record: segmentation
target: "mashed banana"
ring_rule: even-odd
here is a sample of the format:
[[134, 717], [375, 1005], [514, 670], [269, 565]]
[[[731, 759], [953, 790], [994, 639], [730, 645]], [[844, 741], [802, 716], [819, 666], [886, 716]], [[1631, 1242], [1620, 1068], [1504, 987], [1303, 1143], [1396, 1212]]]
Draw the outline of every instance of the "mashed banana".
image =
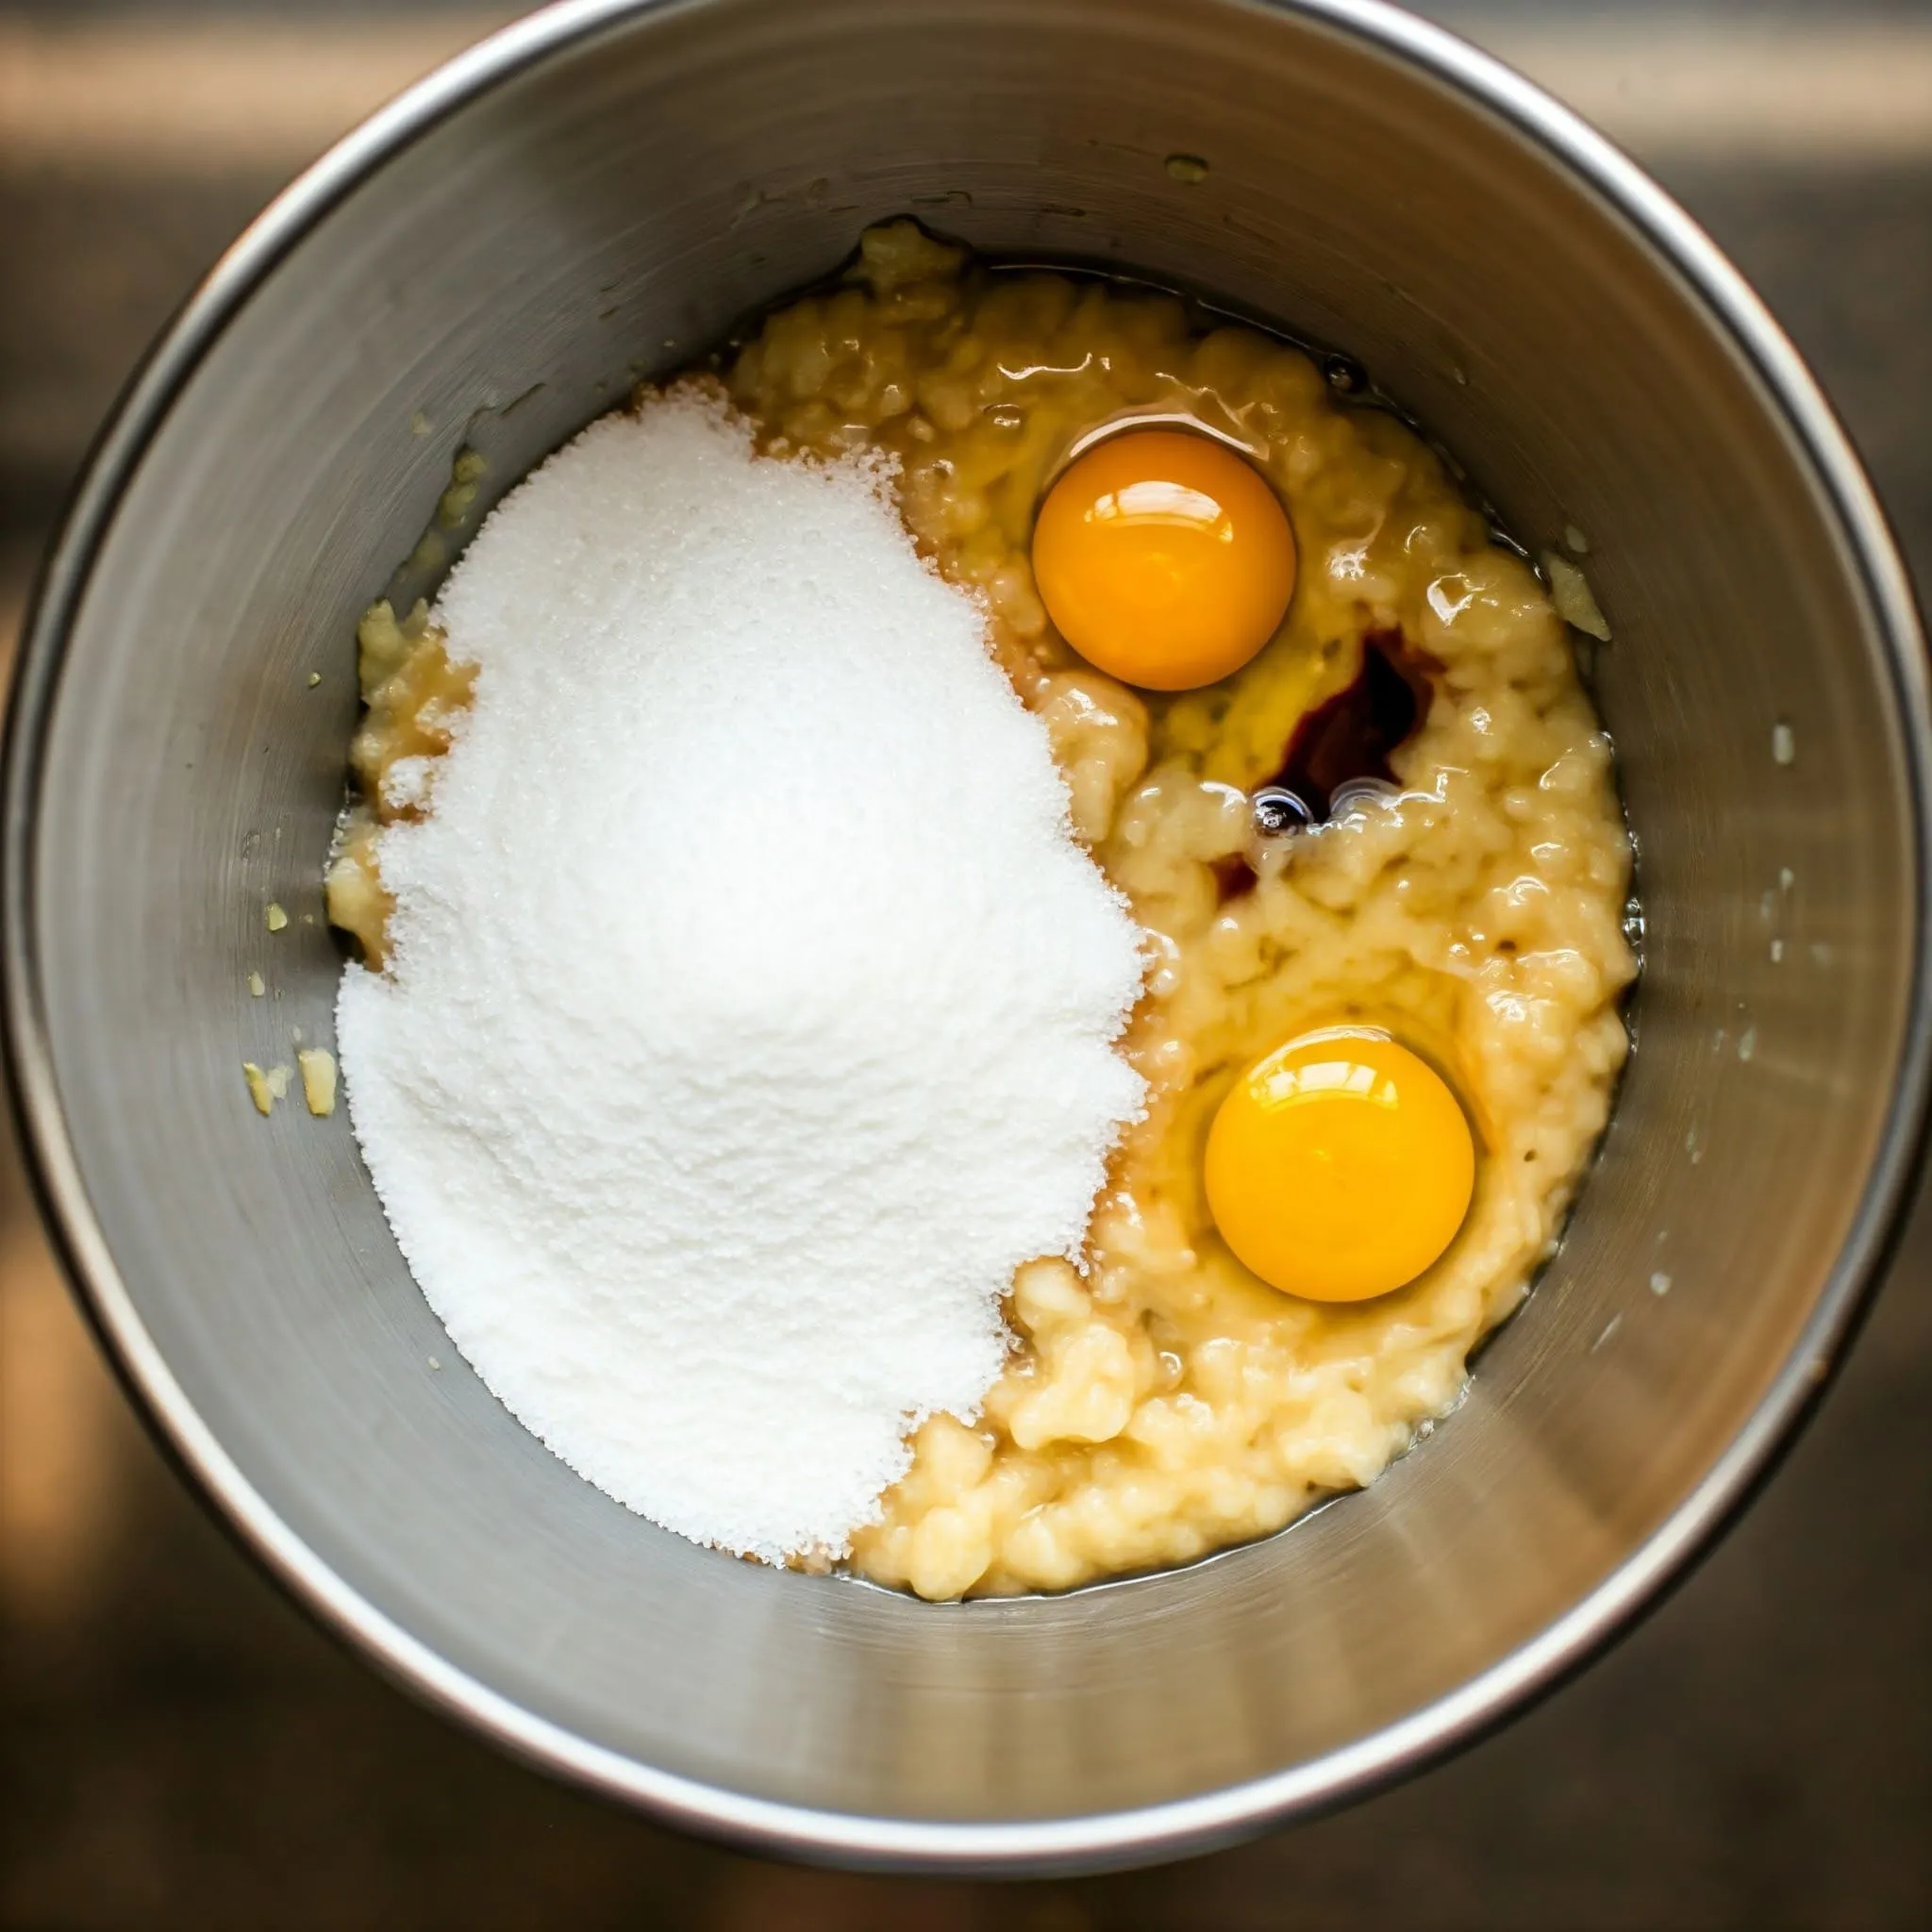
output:
[[[1341, 404], [1307, 356], [1247, 328], [1194, 329], [1177, 300], [1047, 274], [988, 272], [906, 223], [868, 232], [850, 284], [776, 312], [723, 372], [730, 392], [779, 454], [879, 447], [898, 457], [907, 524], [943, 575], [983, 595], [997, 658], [1048, 729], [1069, 782], [1074, 825], [1149, 935], [1153, 967], [1124, 1048], [1149, 1084], [1148, 1117], [1124, 1139], [1093, 1218], [1086, 1272], [1045, 1259], [1019, 1271], [1009, 1310], [1019, 1346], [975, 1424], [936, 1416], [917, 1432], [912, 1467], [852, 1543], [856, 1571], [930, 1598], [1062, 1589], [1097, 1577], [1178, 1562], [1276, 1529], [1328, 1493], [1368, 1483], [1459, 1395], [1472, 1344], [1514, 1307], [1547, 1254], [1604, 1122], [1626, 1042], [1616, 1002], [1635, 969], [1622, 929], [1630, 856], [1610, 784], [1610, 749], [1578, 685], [1563, 624], [1530, 568], [1496, 544], [1426, 445], [1385, 411]], [[1201, 1195], [1201, 1149], [1217, 1104], [1240, 1068], [1295, 1031], [1346, 1018], [1384, 1024], [1449, 1074], [1477, 1127], [1480, 1169], [1469, 1220], [1442, 1258], [1409, 1288], [1367, 1304], [1325, 1306], [1284, 1297], [1247, 1272], [1218, 1239]], [[1136, 416], [1188, 419], [1248, 451], [1289, 506], [1302, 577], [1284, 630], [1246, 669], [1221, 686], [1167, 698], [1134, 693], [1078, 662], [1049, 626], [1027, 565], [1033, 515], [1051, 475], [1097, 426]], [[381, 824], [423, 809], [427, 774], [470, 691], [432, 626], [377, 605], [360, 628], [366, 718], [351, 757], [361, 792], [329, 877], [330, 913], [379, 964], [388, 903], [378, 874]], [[1403, 791], [1291, 838], [1258, 834], [1249, 792], [1275, 775], [1298, 722], [1357, 677], [1369, 639], [1397, 637], [1429, 689], [1424, 715], [1392, 761]]]

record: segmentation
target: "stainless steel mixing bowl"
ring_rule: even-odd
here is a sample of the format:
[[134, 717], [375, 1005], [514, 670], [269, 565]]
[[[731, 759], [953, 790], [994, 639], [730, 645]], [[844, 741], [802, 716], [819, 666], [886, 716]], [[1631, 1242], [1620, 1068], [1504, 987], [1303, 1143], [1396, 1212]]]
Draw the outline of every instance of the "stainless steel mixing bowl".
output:
[[[829, 1858], [1018, 1869], [1153, 1858], [1338, 1801], [1489, 1725], [1626, 1622], [1740, 1502], [1843, 1347], [1908, 1180], [1925, 1088], [1926, 689], [1907, 589], [1865, 482], [1795, 355], [1704, 237], [1625, 161], [1527, 85], [1444, 36], [1363, 0], [586, 0], [534, 18], [446, 69], [351, 138], [246, 233], [166, 338], [107, 438], [46, 575], [19, 675], [6, 779], [5, 945], [14, 1078], [50, 1215], [92, 1311], [137, 1394], [219, 1507], [303, 1600], [416, 1690], [530, 1757], [679, 1821]], [[488, 454], [487, 496], [625, 391], [840, 259], [866, 221], [908, 209], [991, 252], [1129, 265], [1342, 345], [1460, 457], [1510, 528], [1536, 548], [1577, 525], [1617, 637], [1595, 668], [1640, 846], [1646, 928], [1640, 1043], [1598, 1170], [1534, 1302], [1484, 1353], [1464, 1409], [1381, 1481], [1277, 1538], [1190, 1569], [1064, 1597], [944, 1607], [741, 1564], [661, 1533], [582, 1483], [520, 1428], [464, 1367], [414, 1288], [378, 1211], [345, 1119], [251, 1108], [240, 1067], [327, 1036], [338, 968], [319, 886], [354, 716], [353, 625], [428, 522], [464, 441]]]

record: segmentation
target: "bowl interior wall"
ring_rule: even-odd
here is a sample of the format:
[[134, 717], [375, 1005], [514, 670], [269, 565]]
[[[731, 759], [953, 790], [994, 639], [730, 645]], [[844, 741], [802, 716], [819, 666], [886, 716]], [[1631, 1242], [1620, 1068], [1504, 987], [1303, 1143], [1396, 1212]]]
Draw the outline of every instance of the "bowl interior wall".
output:
[[[741, 1793], [882, 1818], [1036, 1820], [1152, 1805], [1315, 1762], [1441, 1701], [1550, 1627], [1654, 1534], [1728, 1447], [1789, 1357], [1852, 1223], [1895, 1074], [1909, 988], [1915, 885], [1906, 758], [1875, 628], [1813, 480], [1753, 373], [1641, 236], [1517, 130], [1368, 42], [1287, 11], [1176, 0], [720, 0], [652, 12], [555, 56], [445, 118], [317, 221], [215, 341], [174, 408], [110, 528], [73, 637], [49, 741], [35, 859], [36, 966], [74, 1150], [131, 1307], [213, 1438], [288, 1528], [383, 1617], [503, 1697], [610, 1752]], [[1464, 1410], [1381, 1482], [1277, 1539], [1187, 1571], [1055, 1600], [942, 1608], [737, 1563], [657, 1531], [578, 1481], [494, 1404], [426, 1311], [377, 1209], [346, 1122], [248, 1108], [240, 1064], [291, 1059], [291, 1035], [327, 1041], [337, 965], [319, 889], [354, 713], [353, 624], [430, 521], [459, 444], [490, 458], [485, 501], [644, 375], [713, 343], [737, 317], [834, 267], [868, 221], [908, 209], [991, 252], [1111, 262], [1205, 291], [1351, 351], [1450, 448], [1532, 549], [1578, 525], [1616, 638], [1595, 671], [1641, 847], [1648, 952], [1638, 1051], [1597, 1174], [1529, 1310], [1487, 1350]], [[1208, 161], [1195, 183], [1164, 167], [1176, 152]]]

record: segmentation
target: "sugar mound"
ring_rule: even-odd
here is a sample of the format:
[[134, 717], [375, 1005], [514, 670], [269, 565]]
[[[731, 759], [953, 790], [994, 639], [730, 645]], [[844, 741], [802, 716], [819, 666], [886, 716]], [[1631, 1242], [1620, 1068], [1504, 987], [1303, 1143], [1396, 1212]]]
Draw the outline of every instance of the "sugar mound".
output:
[[580, 1474], [642, 1515], [699, 1541], [772, 1560], [814, 1548], [839, 1552], [908, 1463], [908, 1425], [935, 1410], [974, 1416], [1008, 1348], [998, 1303], [1019, 1263], [1079, 1250], [1108, 1153], [1143, 1088], [1114, 1046], [1141, 981], [1138, 930], [1069, 827], [1067, 795], [1044, 735], [989, 656], [979, 608], [919, 561], [873, 460], [817, 466], [759, 457], [724, 402], [689, 388], [594, 424], [501, 504], [449, 580], [437, 613], [454, 659], [479, 665], [474, 707], [436, 775], [431, 815], [384, 831], [379, 864], [394, 900], [386, 973], [348, 968], [339, 996], [339, 1050], [356, 1132], [403, 1253], [456, 1343], [509, 1409]]

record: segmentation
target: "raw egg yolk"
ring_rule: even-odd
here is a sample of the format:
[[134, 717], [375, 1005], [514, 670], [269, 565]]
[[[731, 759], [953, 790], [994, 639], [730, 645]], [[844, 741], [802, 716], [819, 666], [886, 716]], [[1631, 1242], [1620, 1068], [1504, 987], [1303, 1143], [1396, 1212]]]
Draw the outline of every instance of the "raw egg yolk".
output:
[[1132, 686], [1177, 691], [1213, 683], [1239, 670], [1272, 638], [1286, 613], [1297, 575], [1295, 541], [1281, 502], [1256, 468], [1238, 453], [1204, 434], [1148, 428], [1111, 435], [1076, 458], [1054, 483], [1038, 513], [1031, 550], [1036, 583], [1048, 613], [1066, 641], [1092, 665]]
[[1208, 1203], [1224, 1238], [1243, 1264], [1281, 1291], [1319, 1302], [1352, 1302], [1381, 1295], [1414, 1280], [1442, 1254], [1465, 1219], [1473, 1193], [1475, 1163], [1473, 1131], [1444, 1079], [1412, 1052], [1374, 1028], [1335, 1028], [1299, 1036], [1257, 1060], [1240, 1076], [1214, 1118], [1206, 1149], [1205, 1176]]

